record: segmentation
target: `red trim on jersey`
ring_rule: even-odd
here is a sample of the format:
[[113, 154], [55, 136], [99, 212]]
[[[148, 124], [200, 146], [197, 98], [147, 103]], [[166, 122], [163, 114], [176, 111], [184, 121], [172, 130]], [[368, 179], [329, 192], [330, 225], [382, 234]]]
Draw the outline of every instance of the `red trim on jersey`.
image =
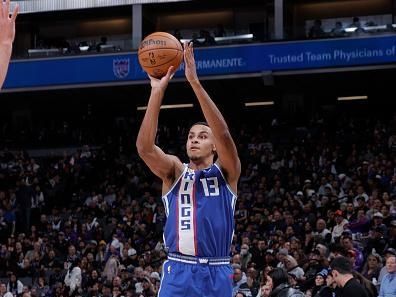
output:
[[182, 186], [183, 182], [181, 182], [179, 188], [177, 192], [176, 199], [175, 198], [176, 202], [176, 221], [176, 251], [179, 252], [180, 252], [179, 247], [179, 210], [178, 203], [179, 199], [180, 187]]
[[196, 179], [194, 179], [193, 189], [192, 194], [193, 203], [194, 215], [194, 242], [195, 254], [197, 257], [198, 253], [198, 249], [197, 234], [197, 209], [196, 192]]

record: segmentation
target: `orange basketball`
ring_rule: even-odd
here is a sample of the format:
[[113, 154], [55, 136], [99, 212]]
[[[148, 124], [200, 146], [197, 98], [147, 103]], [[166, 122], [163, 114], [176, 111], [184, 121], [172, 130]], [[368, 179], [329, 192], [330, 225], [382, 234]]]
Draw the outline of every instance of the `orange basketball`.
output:
[[173, 66], [177, 69], [180, 65], [183, 59], [183, 48], [179, 40], [178, 40], [171, 34], [164, 32], [155, 32], [145, 37], [141, 43], [138, 52], [138, 57], [141, 67], [151, 76], [158, 78], [163, 77], [167, 72], [170, 66]]

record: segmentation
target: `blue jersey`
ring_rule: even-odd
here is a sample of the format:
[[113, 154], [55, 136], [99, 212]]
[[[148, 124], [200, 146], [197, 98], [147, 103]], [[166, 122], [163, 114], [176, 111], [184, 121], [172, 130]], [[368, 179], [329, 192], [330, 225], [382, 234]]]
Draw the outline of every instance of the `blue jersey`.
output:
[[170, 253], [180, 253], [186, 255], [201, 257], [224, 257], [229, 256], [232, 239], [234, 231], [234, 211], [237, 198], [227, 183], [218, 165], [215, 164], [208, 168], [203, 170], [191, 170], [186, 164], [184, 170], [169, 192], [162, 197], [165, 208], [167, 219], [164, 230], [164, 242]]

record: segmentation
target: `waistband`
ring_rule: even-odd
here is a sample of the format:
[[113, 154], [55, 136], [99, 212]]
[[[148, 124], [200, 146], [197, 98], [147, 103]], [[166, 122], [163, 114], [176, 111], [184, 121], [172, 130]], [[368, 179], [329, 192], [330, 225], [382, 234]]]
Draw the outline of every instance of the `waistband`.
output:
[[230, 257], [197, 257], [173, 253], [169, 253], [168, 255], [168, 259], [173, 261], [196, 265], [209, 265], [213, 266], [218, 265], [229, 265], [230, 263]]

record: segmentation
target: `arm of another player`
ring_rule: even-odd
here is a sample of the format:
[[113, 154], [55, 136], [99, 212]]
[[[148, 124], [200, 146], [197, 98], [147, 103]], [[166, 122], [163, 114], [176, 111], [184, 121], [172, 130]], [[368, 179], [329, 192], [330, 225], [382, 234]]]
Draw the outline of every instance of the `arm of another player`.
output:
[[236, 192], [237, 184], [241, 170], [241, 166], [236, 147], [229, 130], [226, 122], [220, 111], [202, 86], [197, 75], [192, 43], [184, 43], [184, 51], [185, 73], [186, 77], [192, 88], [198, 100], [206, 120], [213, 133], [215, 140], [216, 150], [218, 155], [219, 163], [226, 176], [228, 182]]
[[141, 125], [137, 138], [136, 144], [139, 155], [154, 174], [161, 178], [165, 182], [174, 178], [175, 174], [175, 170], [177, 166], [182, 166], [182, 164], [178, 158], [174, 156], [166, 154], [155, 144], [155, 140], [157, 132], [160, 107], [168, 84], [174, 73], [174, 68], [170, 67], [166, 75], [161, 79], [150, 77], [151, 83], [151, 92], [146, 112]]
[[15, 35], [15, 20], [17, 16], [18, 12], [18, 6], [16, 6], [10, 18], [9, 12], [10, 0], [5, 1], [1, 0], [0, 9], [0, 89], [2, 88], [7, 72], [10, 59], [12, 51], [12, 45]]

